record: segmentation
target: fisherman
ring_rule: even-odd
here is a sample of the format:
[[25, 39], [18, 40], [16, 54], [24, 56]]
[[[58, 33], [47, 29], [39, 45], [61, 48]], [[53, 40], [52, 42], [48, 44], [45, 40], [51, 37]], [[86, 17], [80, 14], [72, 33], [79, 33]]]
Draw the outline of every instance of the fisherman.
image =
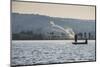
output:
[[87, 44], [88, 42], [86, 37], [85, 43]]
[[77, 42], [77, 34], [75, 34], [75, 42]]

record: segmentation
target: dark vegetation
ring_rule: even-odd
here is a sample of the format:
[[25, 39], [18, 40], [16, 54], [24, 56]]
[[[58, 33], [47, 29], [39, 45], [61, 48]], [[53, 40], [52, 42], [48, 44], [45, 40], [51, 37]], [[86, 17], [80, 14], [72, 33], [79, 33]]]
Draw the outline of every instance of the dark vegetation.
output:
[[[28, 32], [23, 31], [19, 33], [13, 33], [12, 36], [12, 40], [71, 40], [71, 39], [64, 37], [66, 36], [62, 33], [61, 35], [63, 36], [57, 36], [56, 34], [56, 37], [52, 31], [50, 34], [50, 36], [47, 36], [41, 33], [38, 33], [38, 34], [31, 31], [26, 31]], [[80, 33], [82, 32], [78, 33], [77, 32], [78, 39], [81, 40], [88, 38], [86, 39], [90, 40], [95, 40], [95, 35], [89, 32], [90, 33], [83, 32], [85, 33]]]

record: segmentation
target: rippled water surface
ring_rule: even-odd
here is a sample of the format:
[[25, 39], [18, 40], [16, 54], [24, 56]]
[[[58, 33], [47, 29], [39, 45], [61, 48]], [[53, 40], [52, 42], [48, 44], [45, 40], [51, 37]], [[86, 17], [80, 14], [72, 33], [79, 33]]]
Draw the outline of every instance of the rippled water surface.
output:
[[14, 41], [16, 40], [12, 41], [12, 50], [11, 48], [12, 54], [11, 59], [12, 65], [29, 65], [44, 64], [59, 63], [69, 62], [84, 61], [95, 61], [95, 40], [90, 40], [88, 44], [81, 44], [75, 45], [71, 43], [74, 41], [70, 40], [56, 40], [50, 41], [52, 40], [48, 41], [50, 40], [44, 41], [40, 41], [24, 40], [26, 41], [22, 40]]

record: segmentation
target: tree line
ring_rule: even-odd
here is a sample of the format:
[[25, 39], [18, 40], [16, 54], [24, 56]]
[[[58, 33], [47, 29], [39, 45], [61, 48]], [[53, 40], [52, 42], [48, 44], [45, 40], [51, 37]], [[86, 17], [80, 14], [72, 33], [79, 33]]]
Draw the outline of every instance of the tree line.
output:
[[[50, 35], [51, 36], [44, 35], [46, 34], [39, 33], [35, 33], [32, 31], [22, 31], [18, 33], [12, 33], [12, 40], [69, 40], [69, 38], [66, 38], [66, 37], [62, 32], [61, 35], [62, 36], [54, 35], [54, 32], [49, 33]], [[88, 33], [84, 32], [84, 33], [79, 32], [81, 33], [77, 33], [78, 39], [82, 40], [80, 39], [87, 39], [85, 38], [92, 40], [96, 39], [95, 38], [95, 37], [96, 36], [91, 33], [90, 32]]]
[[82, 32], [84, 33], [80, 32], [78, 34], [77, 32], [78, 39], [86, 39], [87, 38], [89, 40], [95, 40], [96, 38], [95, 34], [94, 34], [90, 32], [86, 33], [88, 32]]

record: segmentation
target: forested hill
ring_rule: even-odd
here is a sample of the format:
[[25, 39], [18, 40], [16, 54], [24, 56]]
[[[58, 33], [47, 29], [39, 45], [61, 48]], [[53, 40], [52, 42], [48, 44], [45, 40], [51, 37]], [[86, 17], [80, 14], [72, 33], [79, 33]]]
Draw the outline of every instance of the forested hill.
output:
[[37, 33], [41, 31], [38, 31], [43, 28], [45, 28], [49, 25], [49, 21], [51, 20], [55, 22], [54, 23], [65, 28], [66, 29], [70, 27], [71, 28], [72, 28], [75, 33], [82, 32], [93, 32], [94, 34], [95, 30], [95, 20], [84, 20], [80, 19], [66, 18], [52, 17], [42, 15], [34, 14], [26, 14], [12, 13], [12, 24], [11, 22], [12, 26], [12, 31], [13, 33], [17, 33], [23, 31], [28, 31], [29, 30], [37, 32]]

